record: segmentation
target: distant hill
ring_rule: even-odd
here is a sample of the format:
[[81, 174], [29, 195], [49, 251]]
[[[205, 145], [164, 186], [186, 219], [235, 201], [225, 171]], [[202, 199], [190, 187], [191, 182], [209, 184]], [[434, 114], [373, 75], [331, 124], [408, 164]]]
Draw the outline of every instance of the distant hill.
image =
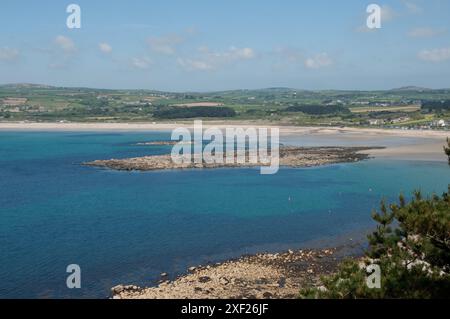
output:
[[447, 91], [450, 89], [441, 89], [439, 90], [415, 86], [406, 86], [389, 90], [337, 90], [333, 89], [325, 90], [309, 90], [284, 87], [272, 87], [257, 89], [236, 89], [217, 91], [186, 91], [182, 92], [154, 90], [150, 89], [107, 89], [83, 87], [73, 87], [55, 86], [43, 84], [25, 83], [8, 83], [6, 84], [0, 84], [0, 88], [12, 90], [25, 89], [42, 89], [61, 90], [106, 91], [112, 92], [116, 91], [133, 92], [139, 92], [157, 94], [172, 94], [215, 95], [213, 94], [222, 95], [241, 95], [239, 94], [248, 95], [275, 94], [332, 94], [353, 93], [358, 94], [364, 92], [392, 92], [396, 93], [409, 92], [428, 92]]
[[33, 88], [38, 88], [46, 89], [55, 88], [55, 87], [48, 85], [39, 84], [25, 83], [10, 83], [12, 84], [8, 84], [0, 85], [0, 87], [5, 88], [14, 89]]
[[428, 91], [432, 91], [432, 89], [428, 88], [413, 86], [407, 86], [403, 87], [397, 88], [391, 90], [391, 91], [398, 92], [412, 91], [419, 92]]

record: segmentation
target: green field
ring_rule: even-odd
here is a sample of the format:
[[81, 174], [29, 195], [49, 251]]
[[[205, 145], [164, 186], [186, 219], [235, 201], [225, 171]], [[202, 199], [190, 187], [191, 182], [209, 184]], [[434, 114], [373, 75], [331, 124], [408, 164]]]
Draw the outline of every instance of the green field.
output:
[[450, 110], [425, 110], [420, 107], [424, 101], [437, 101], [450, 100], [450, 90], [431, 90], [416, 88], [408, 88], [384, 91], [309, 91], [286, 88], [272, 88], [256, 90], [237, 90], [200, 93], [202, 92], [166, 92], [147, 90], [111, 90], [84, 88], [68, 88], [26, 84], [0, 85], [0, 121], [71, 122], [165, 122], [178, 119], [207, 118], [242, 120], [261, 120], [276, 123], [298, 125], [403, 126], [433, 126], [433, 121], [440, 120], [450, 121]]

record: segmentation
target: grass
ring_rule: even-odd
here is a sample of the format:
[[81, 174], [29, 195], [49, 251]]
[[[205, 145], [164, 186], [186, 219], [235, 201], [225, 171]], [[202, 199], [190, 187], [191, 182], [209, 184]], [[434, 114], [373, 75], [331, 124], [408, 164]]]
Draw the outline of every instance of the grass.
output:
[[365, 107], [351, 107], [349, 108], [352, 113], [361, 113], [382, 112], [405, 112], [407, 113], [420, 111], [420, 106], [414, 105], [410, 105], [408, 106], [400, 106], [378, 107], [373, 106]]

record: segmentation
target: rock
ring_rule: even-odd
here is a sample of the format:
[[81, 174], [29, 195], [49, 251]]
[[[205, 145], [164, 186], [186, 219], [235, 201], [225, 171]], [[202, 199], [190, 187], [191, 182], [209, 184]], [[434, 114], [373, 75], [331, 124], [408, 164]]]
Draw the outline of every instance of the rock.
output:
[[284, 288], [286, 284], [286, 278], [282, 277], [280, 277], [278, 281], [278, 285], [280, 288]]
[[264, 285], [269, 283], [270, 282], [267, 278], [263, 277], [256, 281], [257, 284]]
[[197, 280], [201, 283], [205, 283], [211, 281], [211, 278], [207, 276], [203, 276], [201, 277]]
[[168, 273], [164, 272], [159, 275], [162, 277], [168, 277]]
[[221, 277], [219, 280], [219, 282], [221, 285], [225, 285], [229, 284], [230, 281], [226, 278], [225, 277]]
[[118, 285], [112, 288], [111, 289], [112, 293], [115, 294], [119, 294], [125, 290], [125, 287], [122, 285]]
[[268, 299], [272, 298], [273, 296], [274, 295], [270, 292], [264, 292], [263, 294], [263, 298]]
[[187, 270], [190, 272], [194, 272], [197, 268], [195, 267], [191, 267]]
[[309, 269], [306, 271], [310, 274], [313, 274], [314, 272], [314, 270], [313, 269]]
[[295, 253], [291, 250], [288, 250], [288, 253], [291, 255]]

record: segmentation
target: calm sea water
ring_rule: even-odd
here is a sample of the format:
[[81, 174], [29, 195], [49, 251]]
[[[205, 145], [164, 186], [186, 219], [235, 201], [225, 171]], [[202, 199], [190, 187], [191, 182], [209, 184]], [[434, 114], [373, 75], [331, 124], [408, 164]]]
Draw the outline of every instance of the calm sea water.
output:
[[[112, 286], [120, 283], [146, 285], [152, 285], [162, 271], [175, 275], [183, 272], [188, 266], [260, 250], [275, 250], [281, 247], [298, 247], [307, 242], [321, 238], [339, 236], [373, 227], [369, 212], [378, 207], [381, 199], [395, 200], [400, 192], [408, 194], [418, 187], [427, 193], [445, 191], [450, 180], [450, 170], [446, 163], [374, 160], [316, 168], [300, 169], [282, 168], [277, 175], [265, 176], [259, 174], [259, 169], [226, 169], [150, 172], [120, 172], [81, 166], [83, 161], [167, 153], [171, 147], [147, 146], [135, 146], [136, 142], [169, 139], [169, 133], [90, 133], [0, 132], [0, 297], [14, 298], [25, 297], [36, 298], [107, 297]], [[66, 266], [74, 263], [80, 265], [82, 272], [82, 289], [70, 290], [66, 288]]]

